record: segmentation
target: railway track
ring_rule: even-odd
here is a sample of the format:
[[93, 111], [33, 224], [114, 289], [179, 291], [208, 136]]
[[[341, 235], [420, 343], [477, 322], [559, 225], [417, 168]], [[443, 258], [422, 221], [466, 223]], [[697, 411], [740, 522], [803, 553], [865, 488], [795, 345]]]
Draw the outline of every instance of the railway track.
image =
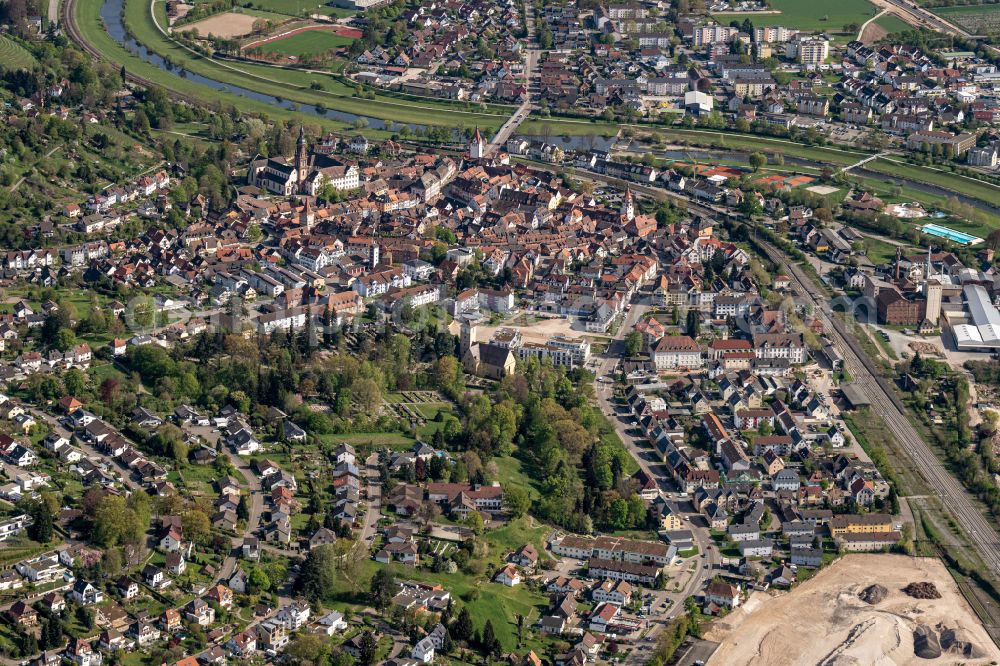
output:
[[815, 312], [843, 354], [845, 366], [854, 379], [854, 383], [869, 400], [905, 453], [911, 460], [914, 468], [941, 499], [972, 543], [976, 552], [995, 578], [1000, 576], [1000, 537], [996, 528], [955, 476], [950, 473], [908, 420], [905, 407], [890, 384], [883, 378], [872, 373], [869, 367], [871, 361], [841, 320], [834, 316], [826, 296], [800, 267], [786, 258], [778, 249], [763, 241], [762, 245], [772, 261], [785, 268], [813, 304]]

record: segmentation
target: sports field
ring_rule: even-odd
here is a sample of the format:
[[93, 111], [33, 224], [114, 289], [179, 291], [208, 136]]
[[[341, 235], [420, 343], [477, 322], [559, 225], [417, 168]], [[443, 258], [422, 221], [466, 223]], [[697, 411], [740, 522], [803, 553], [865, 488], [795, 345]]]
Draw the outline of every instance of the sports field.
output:
[[300, 57], [319, 55], [340, 47], [348, 46], [355, 40], [351, 38], [336, 34], [328, 30], [312, 30], [302, 32], [280, 39], [262, 44], [258, 47], [268, 53], [278, 53], [290, 56]]
[[0, 35], [0, 69], [7, 70], [22, 69], [30, 69], [36, 62], [34, 57], [24, 48], [11, 39], [3, 35]]
[[259, 17], [247, 14], [232, 12], [226, 12], [177, 28], [177, 30], [183, 32], [196, 32], [199, 36], [204, 37], [211, 35], [223, 38], [233, 38], [243, 36], [251, 33], [255, 22], [261, 20]]
[[850, 24], [861, 25], [876, 13], [875, 7], [867, 0], [771, 0], [770, 9], [781, 13], [757, 15], [742, 13], [714, 14], [714, 19], [727, 26], [733, 19], [742, 22], [747, 17], [756, 26], [780, 25], [791, 28], [810, 31], [842, 31], [843, 26]]

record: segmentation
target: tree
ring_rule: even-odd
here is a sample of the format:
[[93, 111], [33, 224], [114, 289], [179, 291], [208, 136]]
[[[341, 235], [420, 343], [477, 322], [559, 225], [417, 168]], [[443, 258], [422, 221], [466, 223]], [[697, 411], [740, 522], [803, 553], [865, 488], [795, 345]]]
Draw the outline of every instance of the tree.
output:
[[68, 328], [60, 328], [56, 334], [55, 343], [56, 348], [64, 352], [70, 350], [76, 343], [76, 336], [73, 330]]
[[739, 205], [739, 211], [748, 218], [752, 218], [763, 213], [763, 208], [761, 203], [757, 196], [752, 193], [746, 193]]
[[483, 651], [488, 655], [494, 658], [498, 658], [502, 650], [502, 646], [495, 634], [494, 628], [490, 619], [487, 619], [480, 638], [480, 645]]
[[463, 607], [455, 621], [453, 629], [454, 636], [459, 640], [468, 641], [474, 636], [474, 627], [471, 615], [466, 607]]
[[311, 601], [321, 600], [329, 596], [334, 586], [336, 575], [336, 552], [333, 544], [324, 544], [310, 551], [302, 567], [297, 583], [298, 589]]
[[359, 660], [362, 665], [369, 666], [375, 663], [377, 653], [378, 643], [372, 631], [365, 631], [359, 642]]
[[[92, 541], [98, 545], [107, 548], [125, 544], [141, 544], [144, 540], [149, 521], [148, 506], [146, 512], [142, 513], [136, 509], [137, 505], [131, 505], [123, 496], [107, 495], [98, 501], [94, 511], [93, 528], [91, 535]], [[129, 500], [145, 494], [135, 493]]]
[[212, 528], [208, 517], [203, 511], [196, 509], [189, 509], [182, 514], [182, 525], [185, 537], [196, 543], [206, 544], [211, 535]]
[[624, 340], [625, 348], [625, 355], [627, 358], [637, 356], [642, 350], [642, 336], [637, 330], [631, 330], [626, 336]]
[[41, 543], [46, 543], [52, 539], [53, 533], [53, 515], [47, 503], [43, 501], [33, 501], [28, 508], [28, 513], [32, 518], [33, 522], [28, 528], [28, 534], [30, 538]]
[[266, 571], [259, 567], [253, 567], [248, 574], [251, 591], [258, 594], [265, 592], [271, 589], [272, 584], [271, 580]]
[[767, 164], [767, 157], [763, 153], [757, 152], [752, 152], [749, 157], [748, 160], [754, 172], [756, 172], [763, 166]]
[[246, 495], [241, 495], [237, 508], [237, 518], [245, 521], [249, 520], [250, 508], [248, 499]]
[[67, 394], [72, 395], [80, 395], [86, 387], [87, 377], [79, 368], [71, 368], [64, 374], [63, 381]]
[[700, 333], [700, 313], [693, 309], [688, 311], [686, 318], [686, 329], [689, 336], [696, 339]]
[[513, 486], [506, 486], [504, 489], [504, 497], [507, 507], [513, 518], [517, 518], [526, 515], [531, 505], [531, 501], [530, 496], [524, 488]]
[[387, 568], [380, 568], [372, 578], [370, 585], [371, 596], [373, 605], [381, 612], [384, 612], [389, 606], [397, 590], [397, 585], [394, 574]]

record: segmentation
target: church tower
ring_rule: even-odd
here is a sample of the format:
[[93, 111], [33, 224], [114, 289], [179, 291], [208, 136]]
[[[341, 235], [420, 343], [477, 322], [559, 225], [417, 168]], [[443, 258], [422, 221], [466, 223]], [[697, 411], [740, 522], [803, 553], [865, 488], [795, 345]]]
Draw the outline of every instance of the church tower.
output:
[[306, 197], [304, 203], [303, 208], [300, 214], [300, 225], [305, 227], [307, 230], [312, 228], [315, 218], [314, 212], [312, 210], [310, 204], [310, 198]]
[[475, 132], [468, 146], [468, 154], [470, 159], [478, 160], [485, 157], [485, 142], [477, 126]]
[[620, 211], [620, 215], [624, 216], [631, 222], [635, 217], [634, 199], [630, 188], [626, 187]]
[[468, 352], [476, 342], [477, 332], [477, 322], [474, 318], [468, 317], [462, 317], [460, 320], [460, 345], [462, 357]]
[[300, 131], [297, 143], [294, 164], [297, 174], [300, 192], [304, 192], [305, 182], [308, 176], [309, 165], [308, 152], [308, 147], [304, 127], [300, 127]]

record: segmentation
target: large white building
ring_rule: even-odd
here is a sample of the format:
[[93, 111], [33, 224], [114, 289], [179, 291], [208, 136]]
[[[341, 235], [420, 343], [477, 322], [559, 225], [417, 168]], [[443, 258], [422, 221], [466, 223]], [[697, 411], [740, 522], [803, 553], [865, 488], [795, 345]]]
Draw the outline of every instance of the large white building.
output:
[[701, 368], [703, 363], [701, 349], [697, 342], [689, 336], [664, 336], [654, 346], [652, 350], [652, 359], [657, 370], [665, 370], [683, 367], [688, 368]]
[[590, 344], [586, 340], [557, 337], [550, 338], [545, 344], [533, 343], [525, 343], [516, 349], [518, 360], [526, 360], [533, 357], [542, 361], [546, 359], [550, 360], [553, 366], [572, 368], [583, 366], [587, 363], [590, 357]]
[[968, 318], [953, 320], [951, 327], [957, 349], [962, 350], [993, 349], [1000, 348], [1000, 312], [991, 300], [986, 289], [979, 285], [968, 284], [963, 289], [963, 295], [965, 300]]

